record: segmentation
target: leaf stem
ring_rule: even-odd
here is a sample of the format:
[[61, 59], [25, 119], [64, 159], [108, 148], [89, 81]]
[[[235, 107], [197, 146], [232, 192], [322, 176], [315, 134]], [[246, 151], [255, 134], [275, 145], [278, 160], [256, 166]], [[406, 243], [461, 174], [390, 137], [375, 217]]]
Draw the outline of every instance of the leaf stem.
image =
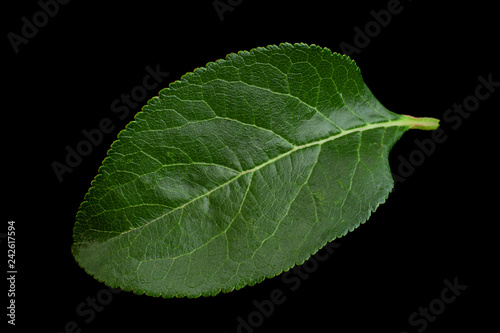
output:
[[439, 126], [439, 119], [434, 118], [430, 117], [422, 117], [420, 118], [407, 115], [402, 115], [403, 119], [402, 120], [410, 126], [410, 129], [430, 130], [434, 130], [438, 128]]

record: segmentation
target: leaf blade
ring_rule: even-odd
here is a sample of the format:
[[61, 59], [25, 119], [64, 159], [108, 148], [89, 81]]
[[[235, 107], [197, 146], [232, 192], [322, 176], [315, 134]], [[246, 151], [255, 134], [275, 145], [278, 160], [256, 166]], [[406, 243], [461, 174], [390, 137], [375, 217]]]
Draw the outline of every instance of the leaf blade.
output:
[[301, 263], [329, 241], [354, 229], [366, 220], [374, 209], [385, 200], [393, 185], [387, 158], [392, 145], [410, 128], [434, 129], [437, 121], [427, 118], [423, 121], [409, 116], [400, 116], [385, 109], [366, 87], [354, 62], [329, 50], [303, 44], [282, 44], [231, 55], [185, 76], [160, 92], [160, 97], [152, 99], [114, 143], [78, 213], [72, 250], [79, 264], [98, 279], [111, 286], [162, 297], [212, 295], [254, 284]]

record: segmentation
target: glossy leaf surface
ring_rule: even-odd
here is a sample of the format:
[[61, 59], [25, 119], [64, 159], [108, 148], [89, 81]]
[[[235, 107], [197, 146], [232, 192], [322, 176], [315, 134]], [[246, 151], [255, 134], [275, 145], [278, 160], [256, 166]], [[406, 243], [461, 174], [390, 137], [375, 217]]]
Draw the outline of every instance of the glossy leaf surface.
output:
[[303, 262], [328, 242], [358, 227], [387, 197], [394, 185], [387, 159], [389, 151], [402, 134], [410, 128], [435, 129], [438, 120], [398, 115], [385, 109], [372, 94], [363, 81], [358, 68], [351, 59], [314, 45], [298, 44], [282, 44], [237, 53], [187, 74], [151, 99], [113, 144], [78, 212], [72, 251], [77, 261], [89, 274], [111, 286], [155, 296], [172, 297], [211, 295], [255, 284]]

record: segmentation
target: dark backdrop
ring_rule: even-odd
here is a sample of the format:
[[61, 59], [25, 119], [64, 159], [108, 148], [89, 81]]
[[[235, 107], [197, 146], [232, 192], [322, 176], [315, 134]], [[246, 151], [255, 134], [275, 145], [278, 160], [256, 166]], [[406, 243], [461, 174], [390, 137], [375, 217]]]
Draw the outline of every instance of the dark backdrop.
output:
[[[259, 0], [102, 2], [29, 0], [15, 6], [6, 3], [2, 12], [3, 32], [3, 177], [5, 182], [1, 226], [2, 270], [7, 273], [7, 221], [16, 221], [16, 324], [8, 329], [36, 328], [40, 332], [116, 332], [140, 325], [149, 331], [273, 332], [297, 330], [339, 332], [451, 332], [466, 329], [485, 332], [497, 310], [491, 305], [497, 303], [495, 266], [498, 262], [495, 232], [498, 170], [496, 129], [500, 90], [497, 8], [490, 2], [455, 2], [439, 6], [430, 1], [274, 1]], [[314, 259], [298, 270], [231, 293], [196, 299], [160, 299], [123, 292], [113, 293], [78, 267], [70, 251], [75, 214], [111, 143], [147, 100], [185, 73], [231, 53], [282, 42], [314, 43], [337, 52], [350, 53], [360, 67], [366, 84], [387, 108], [397, 113], [441, 118], [441, 133], [410, 131], [395, 145], [389, 160], [397, 181], [393, 193], [365, 225], [335, 242], [334, 252], [322, 251], [322, 261]], [[98, 128], [104, 119], [109, 119], [112, 128], [82, 161], [74, 161], [75, 167], [58, 178], [53, 168], [54, 162], [64, 163], [68, 147], [76, 147], [85, 137], [83, 132]], [[148, 67], [162, 72], [161, 84], [145, 93], [143, 102], [128, 105], [129, 114], [113, 112], [113, 102], [142, 84]], [[3, 322], [8, 321], [8, 283], [2, 293]], [[281, 303], [269, 307], [270, 294], [281, 292]]]

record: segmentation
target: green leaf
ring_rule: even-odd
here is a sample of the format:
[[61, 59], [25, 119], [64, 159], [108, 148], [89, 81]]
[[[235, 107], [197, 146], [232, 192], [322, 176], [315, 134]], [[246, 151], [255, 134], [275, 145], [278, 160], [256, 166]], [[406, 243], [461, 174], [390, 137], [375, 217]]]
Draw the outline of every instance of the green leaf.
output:
[[436, 129], [439, 121], [432, 118], [417, 118], [395, 114], [384, 108], [365, 85], [356, 64], [348, 57], [314, 45], [284, 43], [233, 54], [185, 75], [154, 97], [121, 133], [113, 144], [77, 214], [72, 251], [78, 263], [91, 275], [110, 286], [141, 294], [168, 297], [193, 297], [213, 295], [255, 284], [302, 263], [327, 243], [358, 227], [387, 197], [394, 184], [388, 163], [388, 153], [402, 134], [410, 128]]

